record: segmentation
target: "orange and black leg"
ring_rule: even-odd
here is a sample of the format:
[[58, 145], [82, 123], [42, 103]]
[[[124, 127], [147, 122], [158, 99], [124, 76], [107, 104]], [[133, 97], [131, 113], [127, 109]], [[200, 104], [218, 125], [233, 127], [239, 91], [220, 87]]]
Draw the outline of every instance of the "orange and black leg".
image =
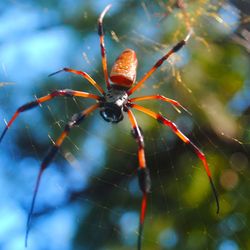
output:
[[2, 140], [7, 131], [18, 116], [19, 114], [23, 112], [31, 109], [38, 106], [42, 103], [50, 100], [58, 96], [75, 97], [92, 98], [90, 99], [100, 100], [101, 98], [100, 96], [85, 92], [80, 91], [76, 91], [68, 89], [63, 89], [65, 90], [58, 90], [54, 91], [47, 95], [37, 99], [36, 100], [23, 105], [24, 106], [19, 107], [11, 119], [7, 124], [5, 128], [0, 137], [0, 144]]
[[136, 141], [138, 145], [138, 163], [139, 161], [138, 175], [139, 185], [143, 195], [141, 206], [140, 219], [139, 229], [138, 242], [138, 250], [142, 249], [141, 248], [141, 241], [146, 211], [147, 201], [147, 195], [150, 191], [151, 186], [151, 182], [148, 168], [146, 166], [145, 154], [144, 149], [144, 141], [142, 133], [133, 114], [131, 110], [127, 110], [128, 117], [132, 127], [132, 134]]
[[138, 110], [152, 117], [162, 124], [171, 128], [174, 133], [185, 143], [191, 147], [191, 148], [202, 162], [210, 182], [211, 187], [216, 201], [217, 209], [217, 214], [219, 213], [219, 209], [220, 209], [218, 196], [215, 187], [214, 182], [213, 184], [211, 173], [205, 156], [203, 152], [178, 129], [176, 125], [171, 121], [162, 116], [161, 114], [154, 112], [147, 108], [143, 107], [139, 105], [130, 103], [129, 105], [130, 107]]
[[100, 16], [98, 20], [98, 34], [100, 38], [100, 44], [102, 60], [102, 63], [104, 75], [107, 88], [110, 89], [111, 86], [110, 85], [108, 73], [107, 62], [106, 51], [104, 41], [104, 36], [103, 23], [103, 19], [105, 15], [111, 7], [111, 5], [108, 5], [103, 11]]
[[177, 108], [181, 108], [188, 113], [191, 114], [188, 110], [177, 101], [166, 97], [162, 95], [156, 94], [158, 95], [154, 95], [142, 96], [129, 99], [130, 102], [142, 101], [147, 100], [155, 100], [153, 99], [161, 100], [165, 102], [167, 102], [171, 104]]
[[59, 73], [64, 72], [68, 72], [82, 76], [84, 78], [90, 83], [102, 94], [104, 94], [105, 93], [101, 86], [97, 83], [96, 82], [92, 77], [85, 72], [81, 71], [68, 68], [64, 68], [62, 69], [57, 71], [50, 74], [49, 76], [52, 76]]
[[130, 95], [138, 89], [149, 77], [153, 74], [155, 70], [159, 68], [165, 60], [166, 60], [173, 54], [177, 52], [186, 44], [190, 37], [192, 33], [192, 31], [190, 31], [184, 40], [182, 40], [179, 42], [171, 49], [161, 58], [157, 61], [153, 67], [145, 74], [141, 80], [139, 80], [137, 84], [129, 90], [127, 92], [128, 95]]
[[34, 209], [36, 199], [40, 183], [42, 175], [44, 171], [49, 165], [52, 161], [57, 153], [63, 142], [68, 135], [71, 129], [76, 126], [80, 124], [87, 115], [88, 115], [99, 107], [99, 104], [94, 104], [82, 112], [77, 114], [73, 115], [71, 119], [67, 124], [64, 129], [64, 130], [54, 144], [47, 155], [42, 162], [38, 175], [33, 195], [30, 209], [27, 221], [26, 231], [25, 240], [25, 246], [27, 247], [28, 236], [31, 223], [32, 216]]

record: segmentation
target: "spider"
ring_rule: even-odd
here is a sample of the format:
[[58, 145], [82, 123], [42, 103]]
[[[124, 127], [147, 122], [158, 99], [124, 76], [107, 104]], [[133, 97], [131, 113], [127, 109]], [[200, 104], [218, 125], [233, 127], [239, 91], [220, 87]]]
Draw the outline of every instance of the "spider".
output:
[[49, 75], [51, 76], [64, 71], [79, 75], [85, 79], [96, 88], [100, 95], [68, 89], [56, 90], [47, 95], [30, 102], [18, 108], [6, 126], [1, 135], [0, 143], [8, 130], [19, 114], [35, 107], [56, 97], [77, 97], [94, 99], [96, 103], [79, 113], [73, 115], [66, 125], [63, 131], [53, 145], [41, 164], [39, 172], [37, 177], [32, 199], [27, 221], [25, 239], [25, 246], [27, 246], [28, 236], [29, 232], [36, 199], [42, 175], [45, 170], [53, 160], [66, 137], [70, 134], [71, 129], [79, 125], [89, 114], [98, 109], [100, 110], [100, 114], [105, 121], [113, 123], [117, 123], [123, 120], [125, 113], [130, 121], [133, 136], [138, 145], [138, 180], [142, 195], [139, 223], [137, 249], [140, 250], [141, 246], [143, 227], [146, 213], [147, 201], [147, 196], [150, 191], [151, 185], [150, 175], [146, 163], [144, 148], [144, 140], [142, 132], [132, 111], [133, 108], [151, 117], [160, 123], [168, 127], [185, 143], [190, 146], [193, 151], [202, 162], [209, 180], [215, 199], [217, 207], [217, 213], [219, 213], [219, 201], [215, 186], [212, 180], [211, 173], [204, 153], [186, 136], [182, 133], [174, 123], [162, 115], [142, 106], [136, 104], [137, 101], [157, 99], [171, 104], [182, 109], [186, 110], [179, 102], [161, 95], [151, 95], [129, 98], [137, 89], [141, 87], [146, 80], [173, 54], [180, 50], [187, 42], [192, 34], [192, 29], [185, 38], [172, 47], [163, 57], [159, 59], [147, 73], [135, 84], [136, 80], [137, 60], [135, 51], [131, 49], [125, 49], [116, 60], [111, 70], [110, 77], [108, 73], [106, 51], [104, 43], [103, 18], [112, 6], [108, 4], [102, 12], [98, 20], [98, 33], [100, 41], [102, 64], [107, 91], [105, 92], [101, 86], [89, 75], [85, 72], [67, 68], [62, 69]]

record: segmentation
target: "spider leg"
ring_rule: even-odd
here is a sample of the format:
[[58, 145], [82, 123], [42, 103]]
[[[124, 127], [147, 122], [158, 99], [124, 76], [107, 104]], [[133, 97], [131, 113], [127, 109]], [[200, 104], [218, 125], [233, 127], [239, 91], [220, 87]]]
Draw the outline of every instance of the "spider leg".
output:
[[58, 138], [55, 143], [52, 147], [47, 155], [44, 159], [41, 165], [36, 182], [34, 191], [30, 208], [28, 216], [26, 228], [25, 243], [25, 247], [27, 247], [28, 236], [31, 224], [31, 221], [34, 209], [36, 199], [41, 179], [42, 175], [44, 171], [48, 166], [54, 158], [60, 147], [65, 139], [68, 135], [71, 129], [72, 128], [78, 125], [82, 122], [84, 118], [99, 107], [99, 103], [93, 105], [81, 112], [72, 116], [71, 120], [68, 122], [64, 129], [64, 130]]
[[179, 130], [175, 123], [167, 119], [160, 114], [152, 111], [149, 109], [136, 104], [128, 104], [129, 106], [146, 114], [152, 117], [158, 121], [166, 126], [170, 127], [175, 134], [184, 142], [188, 145], [190, 145], [191, 148], [202, 162], [210, 182], [211, 187], [216, 201], [217, 209], [217, 214], [218, 214], [220, 209], [218, 196], [214, 185], [209, 167], [205, 156], [203, 152]]
[[60, 73], [64, 71], [65, 72], [69, 72], [75, 74], [80, 75], [84, 78], [90, 83], [102, 94], [104, 94], [105, 93], [101, 86], [97, 83], [96, 82], [92, 77], [85, 72], [81, 71], [68, 68], [64, 68], [62, 69], [57, 71], [50, 74], [48, 75], [51, 76], [52, 76], [56, 74]]
[[98, 34], [100, 38], [100, 44], [102, 60], [102, 63], [104, 75], [107, 88], [110, 89], [111, 86], [110, 85], [109, 79], [107, 66], [107, 62], [106, 51], [104, 41], [103, 21], [103, 19], [105, 15], [111, 7], [111, 4], [107, 5], [101, 14], [98, 20]]
[[47, 95], [30, 102], [19, 107], [12, 117], [11, 120], [7, 123], [5, 128], [0, 137], [0, 144], [2, 140], [7, 131], [18, 116], [20, 113], [26, 111], [35, 107], [39, 105], [44, 102], [48, 101], [58, 96], [74, 97], [78, 97], [89, 98], [98, 100], [101, 98], [100, 96], [85, 92], [72, 90], [68, 89], [63, 89], [65, 90], [56, 90]]
[[127, 109], [129, 110], [126, 110], [132, 127], [132, 132], [133, 136], [138, 144], [138, 163], [139, 161], [138, 175], [139, 185], [143, 195], [141, 206], [140, 219], [139, 229], [138, 242], [138, 248], [136, 249], [140, 250], [141, 248], [141, 241], [146, 211], [147, 201], [147, 194], [150, 192], [151, 182], [148, 168], [146, 166], [145, 154], [144, 149], [144, 143], [143, 136], [135, 118], [131, 110]]
[[145, 74], [141, 80], [139, 80], [137, 84], [129, 90], [127, 92], [128, 95], [130, 95], [138, 89], [149, 77], [153, 74], [155, 70], [159, 68], [165, 60], [166, 60], [173, 54], [179, 51], [187, 42], [191, 36], [193, 32], [192, 29], [185, 38], [179, 42], [171, 49], [161, 58], [157, 61], [151, 69]]
[[156, 94], [158, 95], [154, 95], [142, 96], [129, 99], [130, 102], [140, 101], [147, 100], [151, 100], [156, 99], [161, 100], [165, 102], [171, 103], [173, 105], [177, 108], [179, 107], [181, 108], [186, 112], [191, 115], [191, 112], [190, 112], [183, 106], [177, 101], [166, 97], [162, 95]]

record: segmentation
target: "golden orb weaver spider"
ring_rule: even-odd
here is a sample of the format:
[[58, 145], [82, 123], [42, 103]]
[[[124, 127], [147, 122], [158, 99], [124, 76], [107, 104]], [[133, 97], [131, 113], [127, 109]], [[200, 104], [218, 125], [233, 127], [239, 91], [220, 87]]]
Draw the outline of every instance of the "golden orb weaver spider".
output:
[[163, 57], [159, 59], [149, 71], [135, 84], [136, 79], [137, 61], [136, 53], [131, 49], [125, 49], [116, 60], [111, 70], [110, 78], [108, 74], [106, 52], [104, 43], [103, 20], [104, 16], [112, 6], [108, 4], [101, 14], [98, 20], [98, 35], [99, 35], [103, 69], [107, 92], [92, 78], [85, 72], [67, 68], [62, 69], [49, 75], [50, 76], [64, 71], [79, 75], [84, 78], [97, 89], [100, 95], [68, 89], [56, 90], [45, 96], [41, 97], [18, 108], [10, 120], [7, 124], [0, 137], [0, 144], [7, 131], [20, 113], [38, 106], [42, 103], [59, 96], [74, 97], [78, 97], [94, 99], [96, 103], [79, 113], [72, 116], [59, 137], [56, 141], [47, 155], [42, 162], [37, 178], [27, 221], [25, 240], [25, 246], [27, 246], [28, 235], [30, 228], [32, 216], [34, 209], [37, 194], [41, 178], [44, 171], [54, 158], [60, 147], [72, 128], [80, 124], [84, 119], [88, 115], [99, 108], [101, 115], [105, 121], [113, 123], [119, 123], [123, 118], [125, 112], [127, 114], [132, 128], [132, 134], [138, 145], [138, 163], [139, 161], [138, 176], [139, 186], [143, 195], [141, 205], [139, 224], [139, 230], [137, 248], [139, 250], [141, 249], [141, 240], [147, 205], [147, 195], [150, 191], [151, 183], [148, 167], [147, 169], [144, 148], [144, 141], [142, 133], [138, 125], [135, 117], [131, 109], [135, 109], [140, 111], [153, 118], [160, 123], [168, 127], [185, 143], [190, 146], [195, 153], [202, 162], [210, 182], [211, 187], [216, 200], [217, 210], [219, 214], [219, 202], [217, 193], [212, 179], [210, 170], [205, 156], [201, 150], [182, 133], [174, 123], [160, 114], [142, 106], [135, 104], [134, 102], [145, 100], [150, 100], [157, 99], [171, 104], [186, 110], [179, 102], [161, 95], [152, 95], [130, 98], [128, 97], [132, 94], [153, 74], [156, 69], [174, 53], [180, 50], [187, 42], [192, 34], [192, 29], [185, 38], [172, 47]]

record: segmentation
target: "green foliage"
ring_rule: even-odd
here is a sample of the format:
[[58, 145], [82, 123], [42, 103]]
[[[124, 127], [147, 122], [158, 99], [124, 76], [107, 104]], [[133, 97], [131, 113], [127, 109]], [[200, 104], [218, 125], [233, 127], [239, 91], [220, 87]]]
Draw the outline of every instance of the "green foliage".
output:
[[[152, 179], [152, 191], [150, 195], [143, 239], [143, 250], [162, 249], [217, 249], [221, 241], [228, 237], [237, 242], [239, 249], [249, 249], [249, 222], [250, 218], [249, 181], [250, 176], [249, 167], [250, 117], [249, 106], [242, 111], [235, 111], [232, 102], [236, 95], [249, 85], [250, 69], [249, 55], [245, 49], [232, 40], [233, 34], [210, 34], [211, 19], [216, 22], [207, 12], [217, 15], [219, 7], [223, 2], [199, 0], [197, 4], [187, 0], [187, 10], [190, 16], [195, 33], [184, 49], [188, 55], [187, 63], [179, 67], [174, 63], [187, 59], [181, 52], [172, 58], [171, 65], [167, 62], [149, 79], [142, 90], [138, 91], [135, 96], [153, 93], [159, 93], [179, 101], [192, 112], [192, 117], [184, 112], [178, 114], [169, 104], [154, 102], [144, 102], [145, 106], [158, 110], [178, 124], [184, 132], [190, 119], [190, 128], [185, 133], [196, 145], [200, 147], [207, 157], [220, 198], [221, 210], [220, 214], [216, 216], [216, 205], [203, 167], [199, 159], [167, 128], [137, 112], [138, 122], [143, 130], [146, 144], [146, 156]], [[126, 211], [135, 211], [139, 213], [141, 197], [138, 187], [130, 188], [136, 177], [137, 161], [137, 146], [130, 134], [129, 124], [126, 120], [123, 124], [109, 126], [103, 120], [92, 117], [73, 133], [63, 147], [64, 152], [71, 152], [77, 159], [83, 153], [74, 147], [83, 143], [86, 138], [95, 134], [105, 145], [105, 159], [103, 167], [95, 174], [91, 176], [87, 188], [78, 193], [70, 192], [68, 204], [75, 202], [88, 207], [87, 215], [79, 218], [74, 245], [74, 249], [103, 249], [135, 249], [134, 245], [121, 241], [122, 235], [119, 220]], [[114, 11], [111, 10], [104, 19], [109, 70], [113, 61], [123, 48], [132, 46], [137, 49], [139, 61], [138, 75], [142, 76], [155, 62], [161, 56], [179, 40], [184, 38], [187, 32], [181, 10], [171, 5], [173, 1], [130, 1]], [[97, 15], [89, 3], [69, 15], [65, 9], [59, 12], [62, 18], [62, 25], [67, 25], [75, 34], [78, 45], [96, 31]], [[62, 120], [62, 126], [72, 114], [90, 105], [87, 101], [70, 101], [65, 99], [49, 105], [53, 112], [43, 111], [50, 135], [56, 138], [62, 130], [55, 121]], [[178, 235], [178, 241], [172, 248], [162, 247], [160, 241], [160, 236], [163, 231], [172, 228]], [[72, 88], [87, 91], [93, 91], [82, 78], [65, 74], [65, 81]], [[91, 76], [103, 85], [101, 57], [90, 59]], [[45, 94], [53, 88], [62, 88], [62, 80], [42, 78]], [[31, 144], [20, 135], [18, 142], [20, 149], [29, 148], [28, 156], [35, 152]], [[227, 227], [226, 220], [233, 215], [241, 225], [236, 231]], [[82, 58], [81, 50], [72, 50], [67, 59], [70, 63], [75, 57]], [[234, 161], [232, 157], [239, 152], [247, 159], [240, 169], [241, 157]], [[38, 150], [46, 151], [48, 145], [41, 145], [38, 138], [35, 143]], [[218, 8], [212, 11], [209, 2], [213, 2]], [[95, 121], [100, 123], [99, 129], [93, 129]], [[98, 37], [96, 33], [96, 41], [93, 47], [99, 47]], [[119, 39], [112, 38], [111, 31], [115, 32]], [[175, 29], [166, 28], [172, 21]], [[147, 29], [157, 35], [147, 34]], [[174, 11], [168, 12], [169, 4]], [[136, 241], [137, 232], [133, 233]]]

